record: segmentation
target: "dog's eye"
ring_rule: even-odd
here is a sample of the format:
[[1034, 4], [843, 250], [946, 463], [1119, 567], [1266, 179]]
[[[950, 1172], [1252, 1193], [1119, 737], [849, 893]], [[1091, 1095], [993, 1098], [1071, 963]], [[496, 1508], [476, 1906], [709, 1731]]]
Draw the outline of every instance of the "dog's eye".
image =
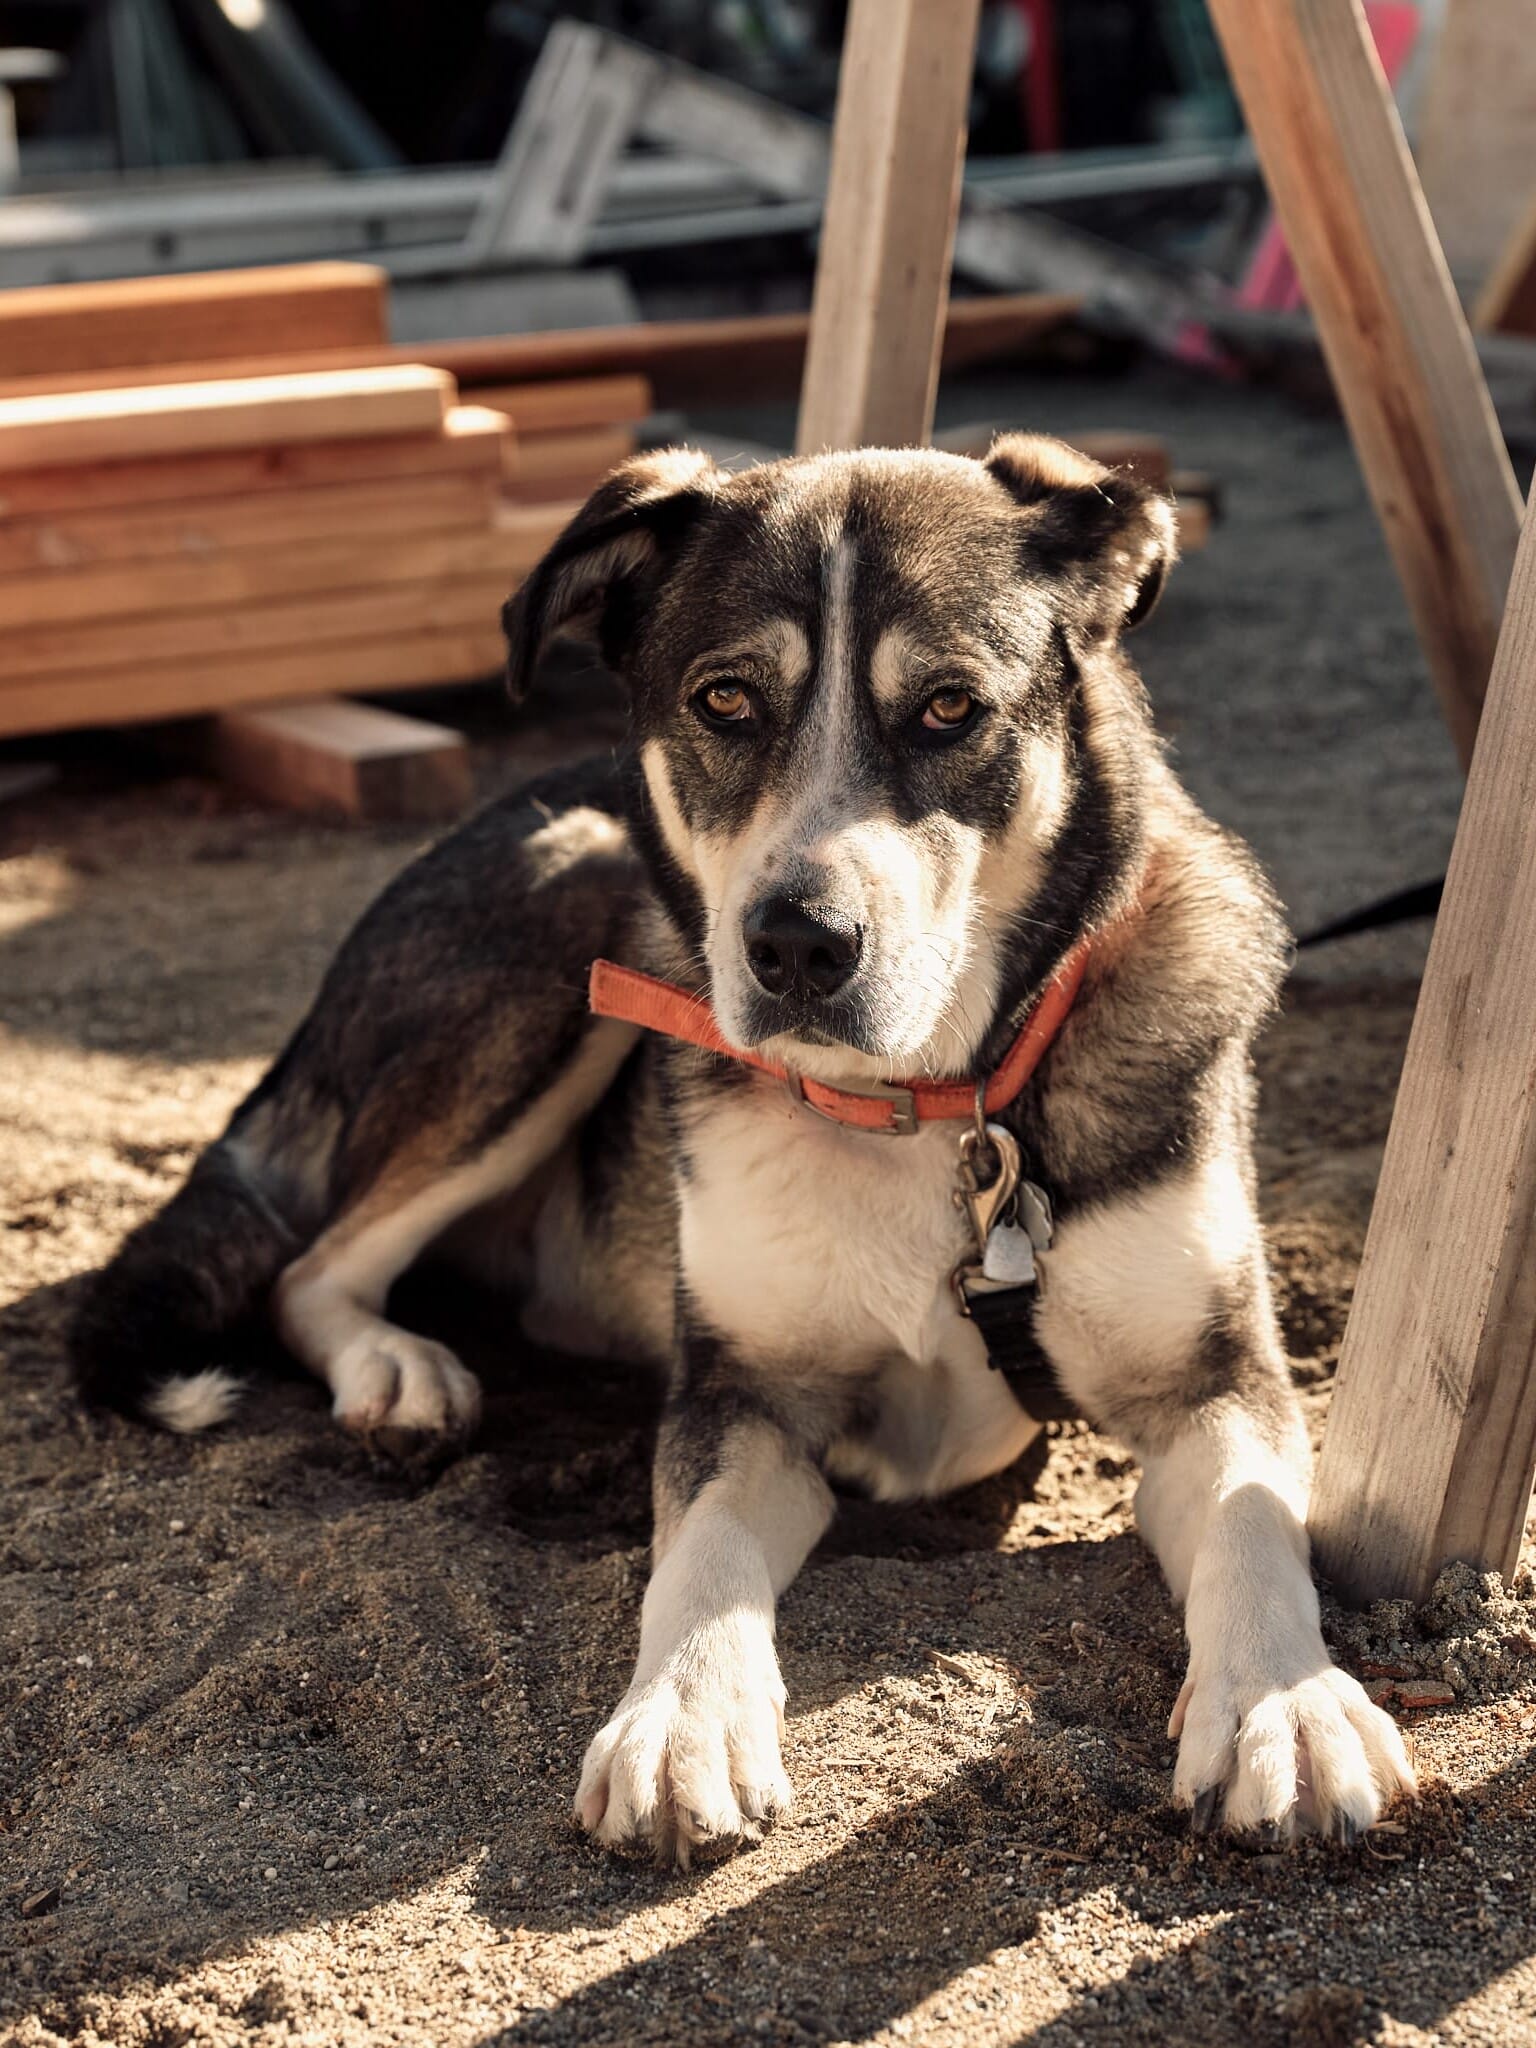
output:
[[929, 730], [948, 732], [958, 731], [970, 722], [976, 711], [976, 701], [970, 692], [964, 688], [952, 687], [936, 691], [928, 701], [921, 722]]
[[742, 684], [729, 679], [723, 679], [706, 686], [696, 696], [695, 703], [708, 721], [717, 725], [736, 724], [750, 721], [752, 717], [752, 701], [748, 689]]

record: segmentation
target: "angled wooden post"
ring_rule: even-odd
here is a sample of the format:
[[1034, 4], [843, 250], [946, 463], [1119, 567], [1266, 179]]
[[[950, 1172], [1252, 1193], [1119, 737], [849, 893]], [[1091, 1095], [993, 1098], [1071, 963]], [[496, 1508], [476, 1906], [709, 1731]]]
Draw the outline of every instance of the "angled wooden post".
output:
[[852, 0], [840, 68], [830, 174], [797, 436], [798, 450], [924, 443], [931, 427], [963, 157], [979, 0]]
[[1312, 1526], [1321, 1569], [1352, 1597], [1423, 1596], [1441, 1564], [1456, 1557], [1507, 1575], [1515, 1565], [1536, 1469], [1536, 508], [1528, 510], [1444, 895], [1418, 1004], [1325, 1436], [1312, 1510]]
[[1479, 364], [1359, 0], [1210, 0], [1213, 19], [1321, 339], [1364, 473], [1392, 550], [1444, 712], [1464, 765], [1470, 756], [1520, 530], [1519, 495]]

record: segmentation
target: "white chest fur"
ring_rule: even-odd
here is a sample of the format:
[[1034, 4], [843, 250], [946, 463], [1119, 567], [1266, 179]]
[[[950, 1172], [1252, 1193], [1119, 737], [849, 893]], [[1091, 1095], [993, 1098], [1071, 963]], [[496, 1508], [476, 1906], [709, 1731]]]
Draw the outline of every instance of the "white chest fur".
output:
[[704, 1113], [686, 1138], [691, 1170], [680, 1191], [680, 1250], [684, 1280], [711, 1326], [762, 1356], [790, 1356], [858, 1367], [892, 1351], [922, 1363], [938, 1356], [957, 1319], [947, 1280], [966, 1245], [966, 1224], [952, 1202], [957, 1160], [956, 1126], [936, 1122], [902, 1138], [850, 1130], [817, 1117], [768, 1082], [733, 1090]]
[[979, 1337], [956, 1309], [949, 1276], [968, 1246], [968, 1224], [954, 1205], [959, 1125], [937, 1122], [903, 1138], [853, 1131], [817, 1118], [769, 1082], [733, 1090], [698, 1116], [685, 1137], [690, 1168], [679, 1189], [681, 1276], [703, 1320], [757, 1366], [828, 1375], [877, 1373], [882, 1416], [871, 1438], [839, 1448], [838, 1467], [888, 1497], [944, 1490], [1011, 1462], [1034, 1430], [999, 1375], [989, 1371]]

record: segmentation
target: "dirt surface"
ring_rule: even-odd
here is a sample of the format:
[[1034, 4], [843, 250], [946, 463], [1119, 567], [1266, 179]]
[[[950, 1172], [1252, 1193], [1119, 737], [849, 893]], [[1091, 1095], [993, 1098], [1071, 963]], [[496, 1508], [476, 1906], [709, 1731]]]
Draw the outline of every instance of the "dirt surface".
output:
[[[679, 1879], [592, 1851], [568, 1818], [579, 1754], [625, 1683], [645, 1570], [651, 1390], [622, 1373], [526, 1356], [505, 1335], [496, 1303], [425, 1293], [410, 1312], [461, 1345], [490, 1387], [488, 1423], [470, 1452], [433, 1470], [381, 1466], [333, 1428], [313, 1385], [277, 1382], [218, 1438], [189, 1443], [76, 1413], [61, 1378], [61, 1331], [77, 1278], [165, 1196], [294, 1022], [345, 924], [418, 843], [413, 832], [295, 824], [193, 779], [136, 785], [107, 749], [75, 760], [59, 792], [0, 812], [0, 1442], [0, 2040], [174, 2048], [181, 2043], [927, 2043], [1513, 2043], [1536, 2030], [1531, 1734], [1536, 1725], [1536, 1597], [1451, 1572], [1428, 1607], [1328, 1617], [1339, 1653], [1413, 1728], [1425, 1797], [1356, 1847], [1259, 1854], [1191, 1837], [1167, 1801], [1173, 1749], [1162, 1733], [1181, 1675], [1180, 1627], [1130, 1523], [1135, 1472], [1117, 1446], [1071, 1424], [994, 1483], [917, 1511], [851, 1504], [781, 1609], [796, 1811], [757, 1847]], [[1140, 649], [1162, 719], [1201, 798], [1259, 844], [1301, 924], [1440, 868], [1457, 784], [1395, 587], [1339, 430], [1254, 396], [1150, 379], [956, 394], [951, 414], [1167, 431], [1179, 460], [1223, 475], [1230, 518], [1180, 577]], [[1263, 1049], [1262, 1177], [1289, 1346], [1310, 1414], [1321, 1423], [1422, 955], [1422, 930], [1310, 954]], [[581, 707], [542, 747], [606, 738], [612, 717]], [[488, 784], [525, 765], [530, 741], [482, 748]]]

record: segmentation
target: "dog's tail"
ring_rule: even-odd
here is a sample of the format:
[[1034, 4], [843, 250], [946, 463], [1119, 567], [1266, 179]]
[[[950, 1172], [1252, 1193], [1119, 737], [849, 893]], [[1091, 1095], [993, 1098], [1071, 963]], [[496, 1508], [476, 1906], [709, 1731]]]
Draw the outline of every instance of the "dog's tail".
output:
[[180, 1432], [201, 1431], [227, 1419], [240, 1398], [245, 1375], [239, 1364], [243, 1343], [279, 1271], [302, 1249], [300, 1242], [226, 1136], [204, 1153], [176, 1197], [129, 1236], [111, 1263], [92, 1282], [71, 1331], [70, 1352], [79, 1390], [88, 1405], [111, 1408]]

